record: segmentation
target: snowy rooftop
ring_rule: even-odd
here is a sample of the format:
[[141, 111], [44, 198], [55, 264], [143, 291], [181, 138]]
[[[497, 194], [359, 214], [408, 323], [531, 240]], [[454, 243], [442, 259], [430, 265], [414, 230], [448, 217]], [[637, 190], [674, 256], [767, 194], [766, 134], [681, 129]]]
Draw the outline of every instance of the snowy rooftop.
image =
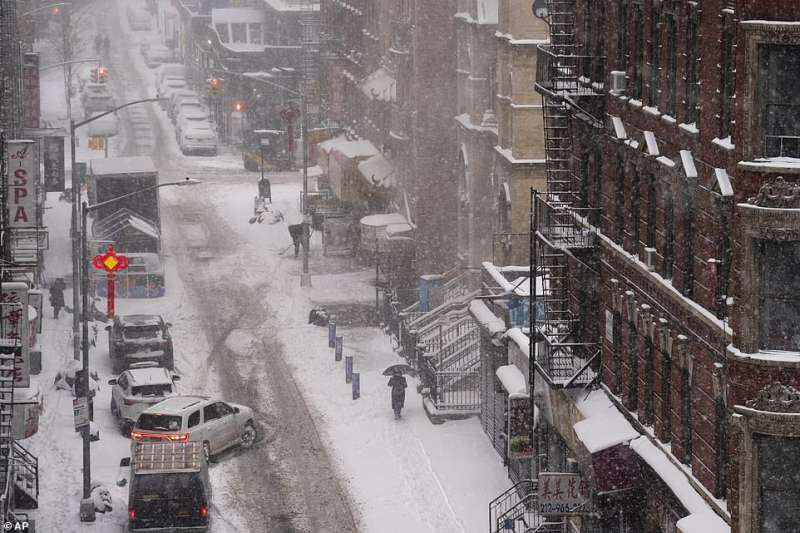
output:
[[133, 156], [131, 157], [119, 157], [100, 159], [92, 159], [89, 163], [92, 175], [110, 175], [132, 173], [157, 173], [157, 170], [152, 160], [149, 156]]
[[348, 158], [365, 157], [371, 157], [380, 153], [371, 142], [367, 140], [356, 140], [350, 141], [343, 134], [334, 138], [319, 143], [319, 149], [326, 153], [337, 152]]

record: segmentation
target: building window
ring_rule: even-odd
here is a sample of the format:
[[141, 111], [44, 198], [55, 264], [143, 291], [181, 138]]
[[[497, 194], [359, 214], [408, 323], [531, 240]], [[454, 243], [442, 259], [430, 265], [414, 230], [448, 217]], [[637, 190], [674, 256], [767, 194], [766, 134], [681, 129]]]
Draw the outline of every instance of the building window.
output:
[[732, 13], [723, 12], [721, 48], [722, 48], [721, 66], [720, 113], [720, 138], [725, 138], [732, 137], [733, 131], [734, 61], [734, 29], [735, 25]]
[[684, 247], [685, 258], [684, 273], [684, 284], [683, 295], [689, 298], [693, 298], [694, 280], [694, 265], [695, 261], [694, 254], [694, 238], [695, 234], [694, 211], [694, 196], [691, 181], [685, 185], [685, 229], [686, 235]]
[[618, 156], [616, 166], [616, 177], [617, 183], [616, 192], [615, 213], [617, 232], [619, 241], [622, 242], [623, 240], [625, 221], [625, 170], [623, 161], [621, 157]]
[[800, 460], [800, 439], [759, 434], [753, 434], [753, 441], [756, 452], [758, 469], [755, 494], [758, 501], [753, 503], [753, 508], [757, 516], [758, 533], [783, 533], [793, 531], [800, 531], [800, 470], [796, 466]]
[[664, 256], [664, 277], [667, 279], [671, 279], [673, 274], [674, 250], [674, 235], [675, 231], [674, 224], [674, 202], [672, 196], [670, 195], [667, 200], [666, 213], [666, 232]]
[[655, 362], [655, 349], [651, 340], [647, 337], [645, 352], [645, 373], [644, 410], [642, 422], [647, 425], [652, 425], [654, 418], [654, 396], [655, 392], [654, 388]]
[[658, 99], [660, 90], [660, 32], [661, 28], [660, 19], [660, 13], [654, 1], [651, 19], [650, 36], [650, 81], [649, 104], [654, 107], [658, 107], [659, 103]]
[[633, 323], [629, 321], [628, 326], [628, 350], [630, 370], [628, 388], [628, 404], [626, 407], [631, 411], [636, 411], [638, 408], [638, 365], [639, 357], [638, 353], [639, 349], [638, 336]]
[[767, 349], [800, 351], [800, 278], [797, 274], [800, 270], [800, 241], [762, 241], [756, 241], [756, 248], [760, 285], [758, 289], [759, 349]]
[[619, 29], [617, 43], [617, 62], [619, 70], [626, 71], [628, 62], [628, 48], [627, 44], [628, 30], [628, 11], [629, 7], [627, 1], [623, 0], [620, 5], [619, 16]]
[[661, 364], [662, 384], [661, 388], [662, 404], [662, 416], [664, 428], [664, 439], [667, 443], [671, 440], [672, 422], [671, 416], [672, 404], [672, 381], [670, 357], [667, 353], [661, 352]]
[[636, 99], [641, 99], [643, 94], [643, 87], [644, 39], [644, 24], [641, 5], [637, 4], [634, 7], [634, 35], [633, 52], [634, 56], [632, 64], [632, 76], [633, 80], [632, 97]]
[[699, 78], [699, 13], [697, 4], [689, 3], [689, 14], [687, 24], [686, 80], [686, 115], [685, 122], [696, 124], [698, 119], [699, 91], [700, 87]]
[[683, 461], [686, 464], [691, 465], [692, 461], [692, 436], [693, 430], [692, 423], [693, 419], [692, 398], [692, 394], [690, 373], [687, 367], [682, 370], [682, 400], [683, 404], [681, 407], [682, 412], [684, 456]]
[[634, 172], [631, 195], [632, 228], [633, 253], [639, 253], [640, 242], [641, 208], [640, 176], [638, 170]]
[[666, 113], [674, 117], [676, 114], [677, 73], [677, 25], [675, 16], [670, 14], [666, 17], [667, 29], [667, 38], [666, 79], [667, 83], [666, 90], [666, 99], [665, 108]]
[[764, 155], [768, 157], [800, 157], [800, 93], [797, 89], [797, 73], [800, 69], [800, 46], [780, 45], [760, 45], [759, 50], [759, 78], [757, 107], [760, 111], [764, 133]]
[[253, 23], [249, 24], [248, 23], [249, 41], [252, 44], [263, 44], [262, 25], [258, 23]]
[[648, 202], [646, 243], [647, 247], [655, 248], [656, 244], [656, 230], [657, 208], [657, 187], [656, 189], [657, 180], [655, 174], [650, 174], [648, 182]]
[[246, 25], [243, 23], [238, 23], [234, 24], [231, 24], [231, 43], [246, 43], [247, 41]]

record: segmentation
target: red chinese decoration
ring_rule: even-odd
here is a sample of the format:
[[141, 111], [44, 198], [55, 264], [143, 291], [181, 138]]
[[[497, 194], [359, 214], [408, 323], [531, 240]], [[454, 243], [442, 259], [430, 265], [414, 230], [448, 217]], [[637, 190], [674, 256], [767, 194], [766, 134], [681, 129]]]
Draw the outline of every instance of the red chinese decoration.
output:
[[282, 120], [287, 123], [287, 149], [290, 155], [293, 156], [294, 146], [294, 130], [293, 123], [301, 116], [301, 112], [294, 103], [290, 103], [287, 107], [281, 110], [280, 115]]
[[113, 245], [109, 245], [106, 253], [102, 255], [96, 255], [92, 260], [92, 264], [96, 269], [107, 271], [107, 315], [109, 319], [113, 319], [115, 312], [115, 271], [128, 268], [129, 262], [127, 256], [116, 254], [113, 249]]

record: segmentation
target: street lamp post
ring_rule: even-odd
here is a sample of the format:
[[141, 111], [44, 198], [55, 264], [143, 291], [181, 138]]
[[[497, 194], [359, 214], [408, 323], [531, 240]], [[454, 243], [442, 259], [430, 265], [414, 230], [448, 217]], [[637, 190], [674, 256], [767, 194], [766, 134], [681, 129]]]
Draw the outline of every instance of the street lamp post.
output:
[[[170, 186], [182, 186], [199, 184], [199, 181], [187, 178], [182, 181], [159, 184], [92, 205], [82, 202], [81, 206], [80, 245], [80, 251], [81, 277], [80, 281], [81, 291], [81, 321], [82, 363], [83, 371], [81, 375], [83, 381], [81, 388], [89, 395], [89, 350], [88, 333], [89, 311], [88, 299], [89, 285], [89, 277], [88, 226], [87, 221], [88, 213], [111, 204], [160, 188]], [[90, 498], [91, 486], [90, 432], [88, 426], [82, 431], [83, 443], [83, 497], [80, 516], [82, 521], [94, 521], [94, 505]], [[74, 315], [78, 315], [76, 307]]]
[[129, 102], [108, 111], [89, 118], [77, 123], [70, 117], [71, 176], [72, 186], [72, 213], [71, 226], [72, 260], [73, 273], [72, 277], [73, 293], [73, 354], [75, 360], [80, 360], [80, 343], [79, 338], [80, 320], [78, 313], [80, 298], [78, 290], [80, 283], [80, 274], [81, 270], [78, 221], [79, 217], [78, 207], [80, 202], [80, 186], [77, 168], [75, 130], [80, 127], [121, 109], [139, 103], [159, 101], [159, 98], [148, 98]]

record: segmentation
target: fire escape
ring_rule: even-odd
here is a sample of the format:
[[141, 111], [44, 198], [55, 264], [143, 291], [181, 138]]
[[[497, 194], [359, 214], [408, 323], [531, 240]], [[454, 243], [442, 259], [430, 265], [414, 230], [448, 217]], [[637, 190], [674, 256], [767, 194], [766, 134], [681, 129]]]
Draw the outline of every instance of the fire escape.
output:
[[[595, 300], [598, 277], [594, 248], [597, 243], [597, 231], [590, 221], [596, 221], [597, 208], [589, 208], [581, 186], [581, 166], [573, 150], [573, 121], [581, 120], [591, 128], [602, 128], [598, 106], [602, 101], [601, 87], [592, 82], [593, 57], [579, 54], [581, 47], [575, 35], [576, 23], [575, 0], [552, 0], [548, 5], [548, 22], [550, 29], [550, 44], [538, 46], [536, 90], [542, 95], [547, 187], [545, 193], [531, 190], [531, 268], [543, 278], [542, 306], [545, 316], [539, 320], [531, 314], [531, 328], [541, 341], [535, 367], [551, 386], [562, 387], [584, 386], [596, 379], [600, 361], [599, 331], [592, 324], [590, 306]], [[531, 298], [537, 297], [532, 291]]]
[[[547, 188], [544, 192], [531, 190], [530, 279], [541, 278], [542, 288], [530, 292], [530, 309], [541, 308], [543, 313], [529, 313], [529, 335], [536, 340], [535, 363], [530, 366], [529, 382], [533, 384], [536, 372], [553, 388], [585, 387], [595, 381], [600, 370], [600, 337], [590, 308], [596, 302], [599, 279], [596, 258], [598, 209], [588, 207], [580, 160], [573, 151], [573, 128], [579, 120], [584, 126], [602, 131], [603, 86], [592, 80], [592, 69], [601, 58], [584, 55], [576, 34], [576, 0], [548, 0], [546, 18], [550, 32], [550, 44], [538, 45], [536, 89], [542, 96]], [[527, 479], [519, 482], [489, 504], [490, 533], [513, 530], [531, 533], [563, 531], [564, 522], [547, 520], [536, 512], [537, 479]]]

